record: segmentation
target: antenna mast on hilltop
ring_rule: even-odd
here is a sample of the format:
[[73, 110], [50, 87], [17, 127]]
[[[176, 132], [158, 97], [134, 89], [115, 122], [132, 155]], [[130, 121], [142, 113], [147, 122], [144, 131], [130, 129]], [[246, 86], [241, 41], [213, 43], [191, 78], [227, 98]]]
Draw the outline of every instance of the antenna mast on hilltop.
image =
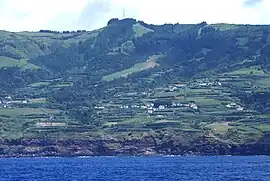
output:
[[123, 9], [123, 18], [124, 20], [126, 16], [126, 12], [124, 7]]

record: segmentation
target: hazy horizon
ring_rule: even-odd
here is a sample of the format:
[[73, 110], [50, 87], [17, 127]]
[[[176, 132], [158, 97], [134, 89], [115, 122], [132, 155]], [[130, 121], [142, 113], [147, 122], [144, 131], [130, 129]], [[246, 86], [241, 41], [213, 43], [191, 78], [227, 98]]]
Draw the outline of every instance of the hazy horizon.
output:
[[100, 28], [106, 25], [109, 19], [114, 18], [123, 18], [123, 9], [125, 9], [125, 18], [134, 18], [148, 23], [155, 24], [175, 23], [192, 24], [198, 23], [205, 21], [210, 24], [215, 23], [246, 24], [270, 24], [270, 1], [264, 0], [180, 0], [147, 0], [149, 1], [138, 0], [134, 1], [130, 0], [71, 0], [68, 2], [65, 0], [49, 0], [45, 1], [37, 0], [0, 0], [0, 30], [13, 31], [38, 31], [41, 29], [45, 29], [61, 31], [68, 30], [76, 30], [80, 29], [91, 30]]

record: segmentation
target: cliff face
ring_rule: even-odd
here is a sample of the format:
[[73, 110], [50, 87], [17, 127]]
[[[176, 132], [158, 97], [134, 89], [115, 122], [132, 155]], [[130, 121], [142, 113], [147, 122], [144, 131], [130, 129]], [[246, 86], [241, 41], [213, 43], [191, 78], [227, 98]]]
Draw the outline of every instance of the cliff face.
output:
[[167, 155], [201, 155], [205, 156], [222, 155], [270, 155], [270, 144], [262, 140], [258, 142], [250, 144], [233, 145], [222, 143], [203, 137], [199, 138], [195, 141], [193, 141], [188, 144], [183, 144], [176, 140], [169, 140], [163, 141], [151, 136], [147, 136], [140, 139], [119, 140], [115, 139], [105, 140], [52, 140], [33, 139], [9, 140], [1, 140], [0, 153], [0, 157], [24, 157], [57, 156], [69, 157], [78, 156], [144, 156]]

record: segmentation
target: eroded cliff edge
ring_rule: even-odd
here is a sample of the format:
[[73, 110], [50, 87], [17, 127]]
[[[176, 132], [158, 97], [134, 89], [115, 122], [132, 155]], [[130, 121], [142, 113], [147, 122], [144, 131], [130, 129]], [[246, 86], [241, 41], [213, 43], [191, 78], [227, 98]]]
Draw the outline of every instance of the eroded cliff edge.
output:
[[180, 141], [176, 139], [166, 140], [161, 140], [152, 136], [145, 136], [138, 139], [137, 138], [131, 139], [108, 139], [100, 140], [86, 139], [82, 140], [78, 139], [59, 139], [55, 140], [49, 139], [29, 139], [7, 140], [0, 140], [0, 157], [32, 157], [55, 156], [67, 157], [86, 156], [146, 156], [169, 155], [179, 155], [183, 156], [190, 155], [204, 156], [225, 155], [270, 155], [270, 146], [269, 137], [265, 137], [258, 141], [253, 143], [243, 144], [232, 144], [221, 142], [211, 138], [203, 136], [184, 144]]

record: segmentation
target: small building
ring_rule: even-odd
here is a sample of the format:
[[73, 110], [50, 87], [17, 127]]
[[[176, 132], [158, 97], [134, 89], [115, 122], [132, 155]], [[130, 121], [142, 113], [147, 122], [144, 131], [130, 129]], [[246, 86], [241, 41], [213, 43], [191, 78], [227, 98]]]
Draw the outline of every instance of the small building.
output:
[[166, 108], [165, 107], [164, 105], [160, 105], [159, 108], [160, 109], [162, 110]]
[[242, 106], [235, 103], [231, 103], [225, 106], [230, 109], [235, 109], [239, 111], [243, 111], [244, 110], [244, 106], [243, 108]]
[[147, 109], [148, 106], [143, 106], [142, 104], [141, 109]]
[[23, 104], [27, 104], [28, 102], [29, 101], [26, 100], [22, 101]]
[[95, 106], [94, 108], [98, 110], [101, 110], [106, 108], [103, 106]]
[[238, 111], [243, 111], [244, 109], [244, 108], [240, 106], [236, 108]]
[[12, 99], [10, 95], [9, 95], [5, 97], [5, 99], [10, 100]]
[[200, 83], [199, 86], [207, 86], [209, 84], [205, 83]]
[[238, 105], [235, 103], [231, 103], [225, 106], [228, 108], [234, 108]]
[[198, 107], [195, 103], [191, 103], [190, 105], [189, 103], [189, 107], [196, 110], [198, 109]]
[[184, 107], [184, 104], [179, 102], [173, 102], [172, 105], [172, 107]]
[[173, 85], [177, 88], [183, 88], [187, 85], [184, 83], [178, 83]]

